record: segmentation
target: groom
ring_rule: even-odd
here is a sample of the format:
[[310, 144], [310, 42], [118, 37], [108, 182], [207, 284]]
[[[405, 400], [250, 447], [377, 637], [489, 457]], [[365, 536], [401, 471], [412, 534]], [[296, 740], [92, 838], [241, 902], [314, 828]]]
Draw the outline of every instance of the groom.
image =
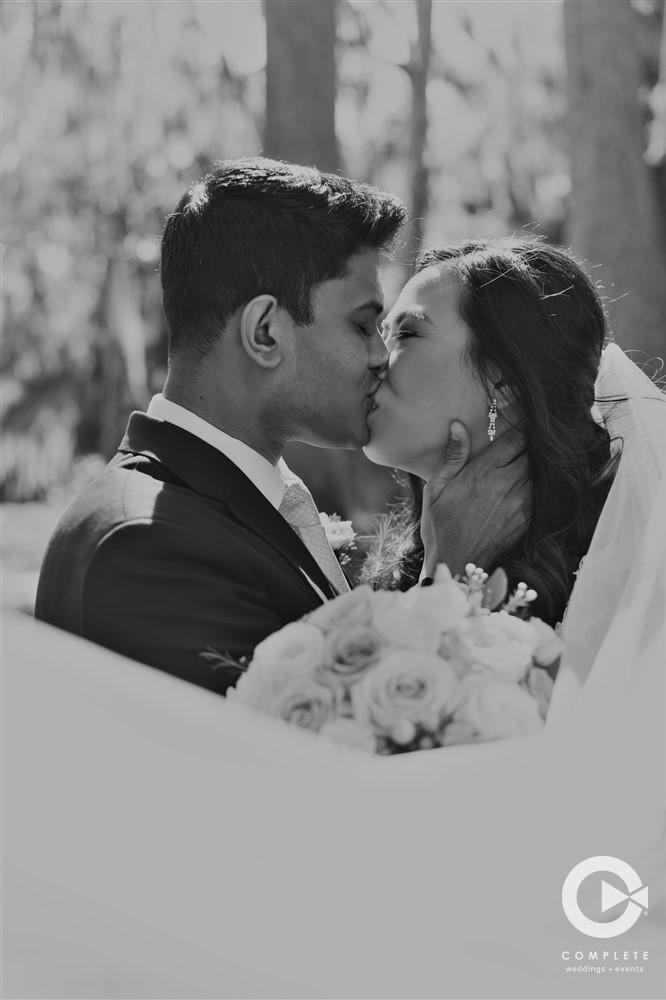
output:
[[[38, 618], [221, 694], [238, 674], [223, 668], [223, 661], [247, 655], [264, 637], [349, 587], [319, 525], [313, 499], [280, 458], [285, 443], [296, 440], [323, 447], [360, 449], [368, 439], [367, 419], [388, 358], [377, 325], [384, 306], [379, 257], [393, 242], [407, 215], [401, 201], [364, 184], [296, 165], [257, 158], [216, 163], [185, 195], [167, 221], [162, 242], [162, 297], [170, 332], [168, 376], [162, 394], [153, 398], [146, 413], [133, 412], [117, 456], [65, 513], [47, 549], [40, 576], [35, 613]], [[464, 450], [452, 448], [444, 459], [433, 495], [430, 537], [437, 536], [436, 521], [463, 549], [476, 532], [474, 503], [447, 520], [448, 496], [454, 499], [451, 510], [461, 511], [455, 488], [465, 483]], [[497, 489], [497, 468], [473, 468], [480, 506], [478, 517], [488, 523], [488, 496], [496, 513], [516, 478]], [[493, 476], [493, 492], [484, 488], [483, 472]]]

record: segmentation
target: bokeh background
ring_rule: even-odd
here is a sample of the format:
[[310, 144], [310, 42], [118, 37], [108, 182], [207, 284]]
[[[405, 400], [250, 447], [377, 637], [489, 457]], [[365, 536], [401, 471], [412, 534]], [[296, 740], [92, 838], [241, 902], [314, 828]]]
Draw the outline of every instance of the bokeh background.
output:
[[[30, 609], [43, 549], [61, 510], [115, 451], [131, 408], [143, 408], [165, 378], [167, 332], [160, 305], [159, 242], [163, 221], [190, 182], [217, 158], [264, 153], [359, 177], [403, 196], [412, 220], [385, 277], [389, 300], [404, 279], [415, 250], [464, 235], [533, 232], [579, 252], [604, 288], [616, 340], [656, 371], [666, 329], [666, 41], [663, 0], [187, 0], [116, 2], [102, 0], [7, 0], [2, 5], [2, 478], [3, 603]], [[288, 461], [309, 483], [321, 508], [352, 518], [363, 536], [398, 488], [388, 472], [371, 466], [362, 455], [290, 446]]]

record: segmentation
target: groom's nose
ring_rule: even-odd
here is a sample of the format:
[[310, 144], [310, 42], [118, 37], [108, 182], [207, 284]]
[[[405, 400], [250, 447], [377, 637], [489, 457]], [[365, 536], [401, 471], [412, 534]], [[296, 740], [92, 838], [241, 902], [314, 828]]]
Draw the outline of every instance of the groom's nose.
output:
[[377, 330], [373, 336], [369, 348], [369, 357], [368, 366], [375, 374], [379, 376], [385, 372], [388, 364], [389, 354], [383, 339]]

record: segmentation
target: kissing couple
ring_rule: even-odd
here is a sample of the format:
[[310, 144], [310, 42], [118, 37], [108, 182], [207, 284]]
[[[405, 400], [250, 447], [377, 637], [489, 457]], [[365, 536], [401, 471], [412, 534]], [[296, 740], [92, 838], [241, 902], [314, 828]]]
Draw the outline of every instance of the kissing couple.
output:
[[[637, 551], [628, 533], [623, 555], [600, 565], [593, 543], [600, 521], [622, 524], [651, 462], [634, 443], [645, 439], [637, 399], [658, 407], [664, 396], [609, 338], [603, 305], [595, 285], [572, 254], [529, 237], [460, 243], [421, 253], [412, 276], [386, 314], [381, 277], [382, 254], [390, 250], [407, 216], [400, 199], [359, 182], [297, 165], [255, 158], [218, 162], [185, 194], [164, 227], [161, 270], [164, 308], [170, 331], [168, 376], [145, 412], [133, 412], [116, 457], [64, 514], [46, 550], [38, 588], [35, 617], [223, 695], [235, 678], [201, 654], [211, 648], [235, 661], [249, 654], [264, 638], [350, 587], [329, 543], [311, 494], [281, 458], [290, 440], [328, 448], [363, 449], [370, 461], [408, 472], [412, 493], [411, 517], [394, 530], [401, 535], [374, 555], [368, 575], [375, 586], [406, 589], [432, 577], [439, 562], [458, 575], [468, 563], [504, 570], [512, 587], [522, 580], [537, 592], [533, 612], [553, 626], [571, 618], [578, 657], [571, 669], [584, 679], [618, 604], [589, 585], [601, 565], [612, 565], [618, 595]], [[571, 601], [575, 584], [584, 596], [577, 612]], [[632, 472], [631, 487], [623, 486], [622, 465]]]

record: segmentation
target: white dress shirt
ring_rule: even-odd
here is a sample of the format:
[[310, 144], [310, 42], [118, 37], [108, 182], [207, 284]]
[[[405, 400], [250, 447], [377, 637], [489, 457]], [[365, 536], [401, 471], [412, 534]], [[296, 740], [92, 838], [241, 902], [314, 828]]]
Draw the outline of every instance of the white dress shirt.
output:
[[147, 410], [149, 416], [163, 420], [189, 432], [221, 452], [237, 466], [276, 509], [280, 506], [285, 490], [285, 481], [296, 478], [282, 459], [276, 468], [264, 457], [244, 443], [219, 429], [184, 407], [167, 399], [161, 394], [157, 394], [152, 399]]
[[[294, 481], [301, 483], [307, 489], [299, 478], [289, 468], [282, 458], [276, 468], [268, 460], [244, 443], [216, 427], [186, 408], [167, 399], [160, 393], [152, 398], [147, 410], [149, 416], [168, 422], [189, 432], [221, 452], [234, 463], [277, 510], [280, 508], [287, 486]], [[301, 568], [303, 574], [310, 585], [324, 602], [329, 599]]]

